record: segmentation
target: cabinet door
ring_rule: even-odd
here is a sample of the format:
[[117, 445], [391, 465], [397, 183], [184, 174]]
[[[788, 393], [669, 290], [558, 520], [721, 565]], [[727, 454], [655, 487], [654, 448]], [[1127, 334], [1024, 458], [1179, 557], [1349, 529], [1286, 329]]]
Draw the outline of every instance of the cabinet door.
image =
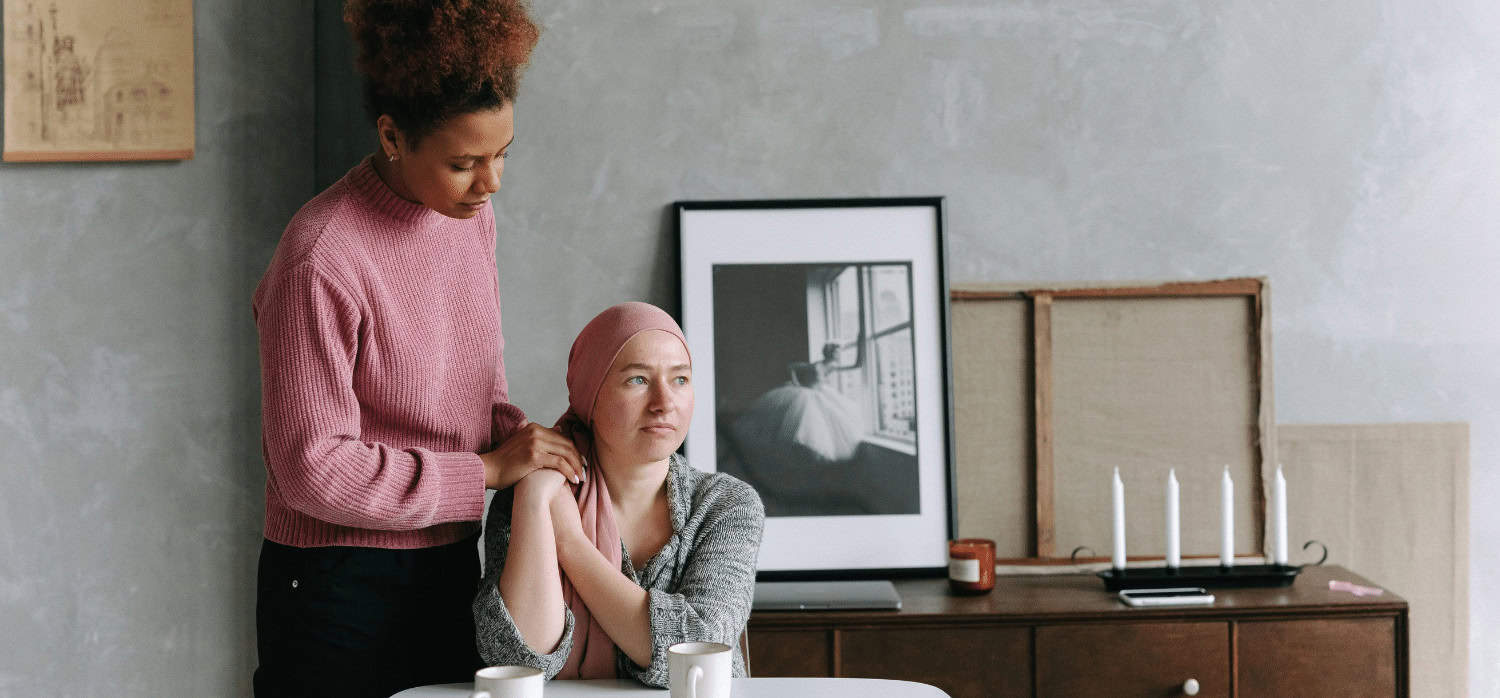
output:
[[1031, 695], [1030, 628], [1006, 626], [957, 626], [946, 628], [927, 627], [847, 630], [839, 630], [839, 676], [915, 681], [936, 686], [953, 698], [1000, 698]]
[[750, 669], [753, 676], [764, 677], [832, 677], [829, 646], [829, 630], [753, 630], [748, 633], [751, 662]]
[[1197, 683], [1197, 697], [1229, 696], [1229, 628], [1225, 622], [1177, 623], [1098, 623], [1083, 625], [1040, 626], [1036, 630], [1036, 694], [1038, 698], [1080, 696], [1182, 696], [1190, 678]]
[[1300, 696], [1373, 698], [1397, 695], [1395, 618], [1356, 618], [1277, 621], [1239, 622], [1237, 633], [1237, 681], [1241, 695], [1292, 697]]

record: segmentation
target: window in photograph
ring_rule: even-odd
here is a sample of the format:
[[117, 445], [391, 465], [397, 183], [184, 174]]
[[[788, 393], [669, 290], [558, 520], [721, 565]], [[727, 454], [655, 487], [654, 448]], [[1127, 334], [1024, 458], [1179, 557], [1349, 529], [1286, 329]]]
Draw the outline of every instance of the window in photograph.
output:
[[809, 338], [826, 338], [826, 343], [810, 347], [810, 354], [822, 353], [826, 366], [824, 379], [832, 390], [871, 408], [861, 415], [868, 432], [900, 442], [904, 451], [915, 443], [915, 400], [909, 267], [903, 264], [858, 264], [843, 267], [818, 289], [810, 289], [810, 295], [823, 303], [819, 313], [808, 315], [815, 324], [820, 319], [823, 327], [809, 326]]
[[[835, 365], [858, 368], [862, 366], [860, 359], [862, 328], [862, 278], [858, 264], [841, 267], [830, 267], [836, 274], [823, 285], [822, 295], [824, 327], [816, 327], [810, 314], [809, 337], [823, 339], [815, 346], [809, 346], [809, 356], [821, 354]], [[848, 371], [834, 371], [828, 377], [830, 387], [851, 399], [862, 400], [867, 389], [868, 382], [862, 372]], [[810, 288], [809, 293], [815, 293], [816, 289]]]
[[875, 357], [872, 368], [876, 386], [877, 418], [873, 427], [876, 434], [910, 444], [915, 442], [915, 403], [909, 270], [905, 265], [882, 265], [868, 267], [867, 280], [869, 290], [873, 348]]

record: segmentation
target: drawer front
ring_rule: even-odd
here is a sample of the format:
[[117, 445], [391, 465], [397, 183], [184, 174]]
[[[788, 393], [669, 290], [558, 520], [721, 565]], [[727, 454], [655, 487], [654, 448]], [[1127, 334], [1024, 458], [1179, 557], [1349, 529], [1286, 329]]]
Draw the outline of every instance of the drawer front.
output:
[[936, 686], [953, 698], [999, 698], [1031, 695], [1031, 633], [1028, 627], [998, 626], [967, 627], [867, 629], [839, 631], [840, 676], [915, 681]]
[[1283, 621], [1239, 622], [1237, 632], [1237, 682], [1241, 696], [1299, 696], [1376, 698], [1397, 695], [1396, 662], [1396, 631], [1394, 618], [1357, 618]]
[[1102, 696], [1180, 696], [1189, 678], [1197, 681], [1199, 697], [1229, 696], [1230, 657], [1228, 624], [1223, 622], [1179, 623], [1100, 623], [1084, 625], [1041, 626], [1036, 629], [1036, 693], [1037, 697]]
[[751, 661], [750, 668], [752, 676], [767, 677], [832, 677], [829, 630], [752, 630], [748, 634]]

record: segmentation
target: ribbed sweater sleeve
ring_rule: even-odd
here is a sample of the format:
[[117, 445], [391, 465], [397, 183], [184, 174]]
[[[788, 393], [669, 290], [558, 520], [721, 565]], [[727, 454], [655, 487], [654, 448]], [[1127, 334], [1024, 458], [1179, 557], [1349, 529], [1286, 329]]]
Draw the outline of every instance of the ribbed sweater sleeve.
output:
[[276, 284], [266, 288], [256, 317], [260, 332], [266, 457], [269, 475], [284, 501], [292, 508], [323, 521], [349, 527], [382, 530], [412, 530], [449, 522], [477, 520], [483, 510], [483, 469], [476, 454], [467, 452], [437, 452], [422, 448], [397, 449], [383, 443], [362, 441], [360, 405], [353, 386], [361, 312], [354, 298], [309, 262], [294, 267]]
[[[494, 392], [492, 396], [491, 425], [491, 443], [496, 446], [504, 442], [520, 427], [529, 421], [521, 409], [510, 402], [503, 358], [505, 341], [502, 334], [498, 338], [501, 360], [497, 362]], [[498, 270], [495, 279], [495, 296], [498, 309], [500, 303]]]

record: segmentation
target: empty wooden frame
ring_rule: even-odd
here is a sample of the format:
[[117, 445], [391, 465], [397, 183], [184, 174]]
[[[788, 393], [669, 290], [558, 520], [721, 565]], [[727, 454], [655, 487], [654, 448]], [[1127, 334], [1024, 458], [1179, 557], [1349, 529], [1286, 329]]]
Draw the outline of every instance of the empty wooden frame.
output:
[[1132, 558], [1159, 558], [1164, 548], [1164, 484], [1168, 469], [1176, 469], [1182, 492], [1182, 548], [1185, 556], [1209, 556], [1218, 550], [1220, 470], [1228, 466], [1236, 482], [1235, 541], [1238, 554], [1260, 553], [1264, 545], [1265, 476], [1275, 462], [1267, 284], [1262, 278], [1240, 278], [1210, 281], [1119, 285], [965, 286], [952, 289], [959, 528], [962, 535], [995, 538], [999, 556], [1014, 561], [1042, 563], [1104, 559], [1109, 552], [1109, 472], [1118, 466], [1126, 483], [1127, 550]]

